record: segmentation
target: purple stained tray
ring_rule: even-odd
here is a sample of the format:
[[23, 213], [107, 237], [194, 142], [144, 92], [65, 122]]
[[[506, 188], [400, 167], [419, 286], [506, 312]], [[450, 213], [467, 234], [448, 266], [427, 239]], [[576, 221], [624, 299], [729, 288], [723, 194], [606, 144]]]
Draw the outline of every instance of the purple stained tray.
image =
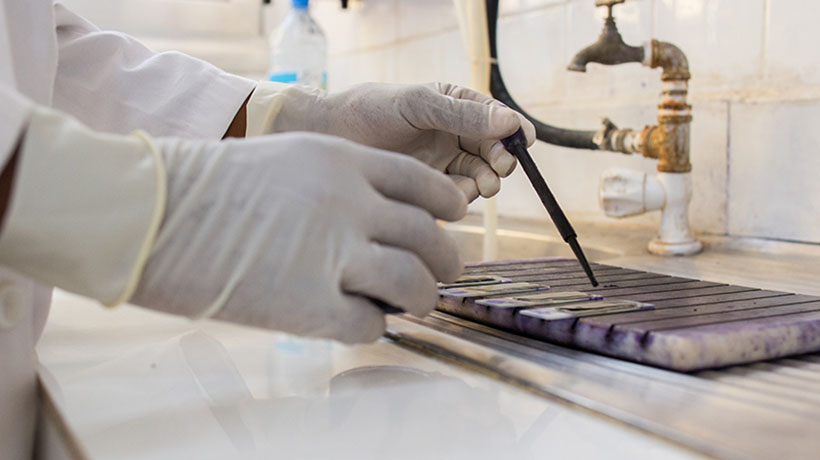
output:
[[[438, 303], [439, 310], [478, 322], [542, 340], [576, 347], [612, 356], [680, 371], [692, 371], [770, 359], [820, 350], [820, 297], [801, 295], [707, 282], [597, 264], [592, 265], [601, 284], [597, 289], [590, 286], [579, 264], [572, 259], [548, 258], [473, 264], [467, 267], [467, 275], [495, 275], [516, 283], [524, 282], [541, 286], [540, 290], [510, 293], [500, 291], [456, 297], [443, 292]], [[587, 311], [577, 316], [556, 314], [548, 308], [546, 314], [538, 315], [538, 306], [512, 306], [495, 299], [549, 292], [559, 293], [567, 291], [580, 291], [612, 300], [628, 300], [644, 307], [622, 310]]]

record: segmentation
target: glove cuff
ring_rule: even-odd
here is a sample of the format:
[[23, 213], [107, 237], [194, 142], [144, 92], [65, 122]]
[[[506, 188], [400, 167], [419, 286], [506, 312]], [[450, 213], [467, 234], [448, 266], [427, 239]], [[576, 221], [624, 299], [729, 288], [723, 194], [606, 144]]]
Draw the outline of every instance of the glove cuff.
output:
[[251, 95], [247, 104], [247, 124], [246, 133], [247, 137], [294, 131], [320, 131], [322, 113], [316, 110], [317, 104], [324, 96], [324, 91], [304, 86], [264, 81], [260, 81]]
[[33, 279], [96, 299], [111, 307], [129, 299], [136, 286], [161, 222], [165, 207], [167, 180], [162, 158], [146, 134], [119, 136], [94, 132], [72, 119], [52, 110], [38, 108], [33, 112], [22, 146], [10, 205], [0, 237], [0, 261]]

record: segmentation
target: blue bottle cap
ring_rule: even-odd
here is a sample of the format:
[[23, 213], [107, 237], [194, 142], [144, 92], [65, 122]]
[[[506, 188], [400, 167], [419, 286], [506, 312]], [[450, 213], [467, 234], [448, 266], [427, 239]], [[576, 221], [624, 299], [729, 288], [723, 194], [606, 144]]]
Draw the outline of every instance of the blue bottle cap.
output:
[[298, 9], [307, 9], [308, 7], [309, 0], [292, 0], [292, 4], [293, 8]]

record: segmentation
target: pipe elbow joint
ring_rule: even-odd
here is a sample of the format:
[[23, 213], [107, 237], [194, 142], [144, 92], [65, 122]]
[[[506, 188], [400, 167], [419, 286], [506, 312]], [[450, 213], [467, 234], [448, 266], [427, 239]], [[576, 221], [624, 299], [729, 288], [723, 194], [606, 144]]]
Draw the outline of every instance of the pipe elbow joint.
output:
[[682, 50], [673, 44], [656, 40], [650, 41], [651, 54], [649, 67], [662, 69], [661, 79], [664, 81], [675, 80], [689, 80], [691, 76], [689, 70], [688, 60]]

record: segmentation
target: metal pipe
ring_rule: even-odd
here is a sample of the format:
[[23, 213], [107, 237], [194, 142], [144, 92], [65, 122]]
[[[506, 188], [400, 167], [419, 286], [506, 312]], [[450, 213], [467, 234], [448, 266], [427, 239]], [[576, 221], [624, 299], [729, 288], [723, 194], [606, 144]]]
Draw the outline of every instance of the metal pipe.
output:
[[617, 28], [610, 7], [610, 13], [606, 20], [604, 28], [597, 41], [593, 44], [583, 49], [574, 56], [567, 68], [571, 71], [585, 72], [587, 64], [591, 62], [606, 65], [614, 65], [632, 62], [642, 62], [644, 59], [644, 48], [639, 46], [629, 46], [623, 40]]
[[670, 43], [653, 40], [650, 42], [651, 54], [650, 68], [662, 68], [663, 90], [661, 94], [661, 102], [659, 106], [658, 123], [658, 135], [652, 138], [649, 147], [657, 150], [658, 168], [659, 172], [691, 172], [691, 167], [689, 151], [690, 127], [692, 118], [691, 111], [691, 105], [687, 104], [688, 84], [690, 77], [688, 61], [684, 53], [677, 47]]
[[663, 71], [661, 78], [663, 81], [678, 80], [688, 81], [691, 76], [689, 70], [688, 60], [683, 52], [676, 46], [670, 43], [653, 40], [650, 43], [651, 49], [648, 66], [652, 68], [661, 68]]
[[657, 126], [647, 126], [643, 130], [619, 129], [608, 119], [603, 120], [606, 128], [596, 140], [602, 150], [626, 153], [639, 153], [646, 157], [659, 159], [658, 171], [663, 172], [685, 173], [691, 171], [690, 154], [690, 142], [691, 106], [687, 103], [689, 71], [687, 59], [680, 49], [669, 43], [653, 40], [647, 44], [648, 51], [644, 64], [650, 67], [662, 69], [663, 88], [659, 106]]

